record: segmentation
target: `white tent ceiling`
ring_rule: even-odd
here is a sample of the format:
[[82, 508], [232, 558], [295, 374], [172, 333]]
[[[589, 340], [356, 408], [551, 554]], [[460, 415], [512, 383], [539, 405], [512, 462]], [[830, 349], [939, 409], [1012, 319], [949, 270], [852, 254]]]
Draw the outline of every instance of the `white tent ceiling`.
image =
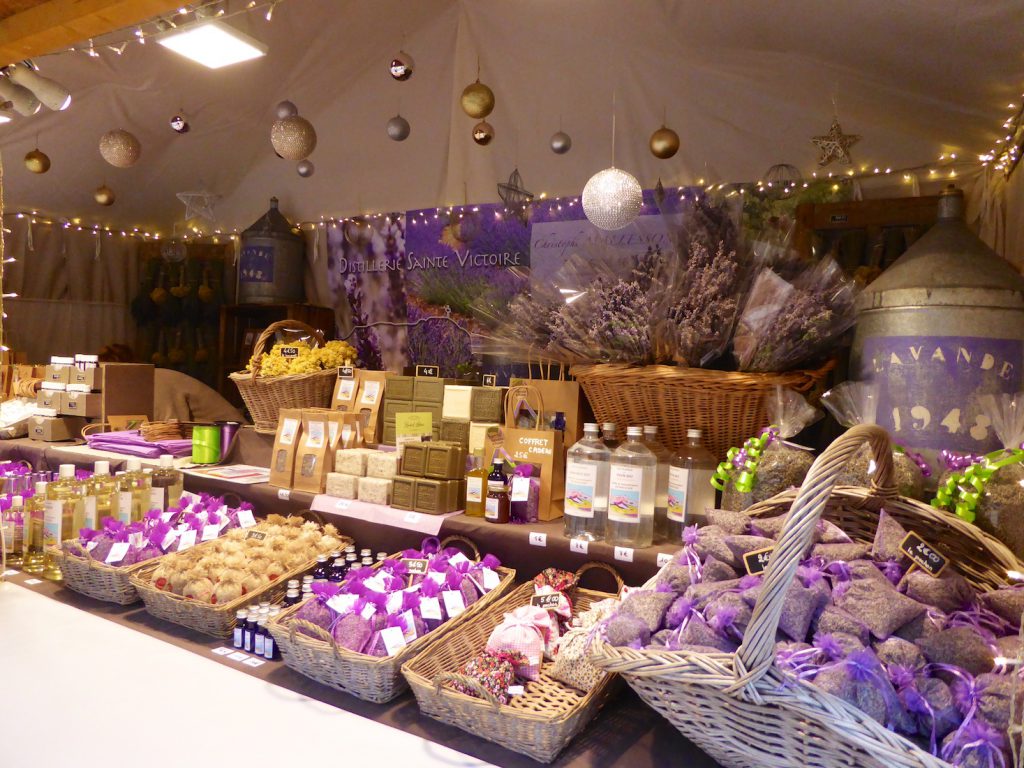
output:
[[[184, 212], [174, 193], [203, 186], [223, 197], [216, 209], [221, 227], [242, 229], [265, 210], [270, 195], [280, 196], [283, 210], [294, 220], [497, 200], [495, 184], [518, 166], [529, 189], [553, 195], [578, 194], [589, 175], [610, 163], [610, 104], [617, 91], [618, 139], [616, 164], [636, 174], [643, 184], [689, 184], [699, 177], [723, 181], [756, 180], [772, 163], [789, 162], [809, 174], [817, 157], [808, 137], [827, 131], [836, 95], [843, 128], [864, 138], [853, 150], [856, 162], [898, 168], [927, 163], [951, 149], [973, 157], [988, 149], [1024, 84], [1024, 4], [1019, 0], [781, 0], [769, 4], [755, 0], [560, 0], [420, 0], [284, 0], [269, 23], [255, 13], [230, 22], [270, 45], [268, 57], [221, 70], [209, 71], [152, 44], [130, 44], [121, 57], [102, 47], [98, 59], [74, 52], [39, 58], [43, 73], [71, 87], [75, 99], [69, 111], [19, 119], [0, 129], [6, 209], [36, 209], [67, 217], [168, 231]], [[268, 140], [274, 105], [287, 97], [318, 129], [314, 177], [301, 180], [290, 162], [276, 158]], [[458, 94], [474, 78], [479, 55], [482, 78], [496, 93], [495, 142], [483, 149], [470, 139], [471, 120], [458, 107]], [[100, 134], [119, 126], [135, 132], [143, 144], [142, 158], [136, 167], [121, 171], [105, 164], [96, 147]], [[670, 161], [655, 160], [647, 150], [647, 138], [661, 123], [663, 112], [682, 138], [682, 150]], [[400, 84], [387, 75], [387, 62], [401, 46], [416, 59], [415, 74]], [[20, 162], [37, 137], [54, 164], [46, 175], [31, 175]], [[412, 136], [402, 144], [386, 138], [384, 123], [399, 110], [412, 124]], [[556, 157], [547, 142], [560, 123], [574, 138], [571, 153]], [[111, 209], [96, 205], [91, 192], [104, 181], [119, 195]], [[193, 129], [179, 136], [166, 123], [182, 107]]]

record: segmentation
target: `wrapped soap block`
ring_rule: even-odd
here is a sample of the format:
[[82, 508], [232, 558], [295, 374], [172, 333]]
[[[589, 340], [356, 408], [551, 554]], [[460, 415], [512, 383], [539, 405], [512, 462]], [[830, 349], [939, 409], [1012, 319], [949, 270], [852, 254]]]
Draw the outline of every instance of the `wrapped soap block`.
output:
[[369, 503], [384, 505], [388, 505], [390, 502], [392, 487], [392, 480], [375, 477], [364, 477], [358, 479], [358, 500]]
[[365, 449], [361, 448], [350, 448], [348, 449], [340, 449], [336, 452], [335, 463], [334, 467], [336, 472], [359, 477], [366, 475], [367, 467], [367, 456], [369, 452]]
[[463, 385], [447, 385], [444, 389], [442, 412], [442, 419], [455, 419], [469, 421], [471, 414], [471, 400], [474, 387]]
[[335, 472], [327, 473], [326, 486], [326, 494], [334, 497], [346, 499], [355, 499], [357, 496], [359, 476]]
[[398, 452], [384, 451], [372, 451], [367, 454], [366, 461], [366, 476], [373, 478], [391, 479], [399, 474], [399, 468], [400, 458]]

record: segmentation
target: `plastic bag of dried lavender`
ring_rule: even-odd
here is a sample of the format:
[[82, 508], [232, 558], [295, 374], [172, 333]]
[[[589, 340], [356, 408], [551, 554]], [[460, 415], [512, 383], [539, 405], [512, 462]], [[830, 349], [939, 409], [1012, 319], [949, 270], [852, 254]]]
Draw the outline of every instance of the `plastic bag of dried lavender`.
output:
[[765, 398], [765, 408], [770, 425], [760, 435], [747, 441], [742, 448], [730, 449], [727, 461], [720, 465], [715, 476], [723, 492], [722, 507], [727, 510], [740, 511], [802, 483], [814, 459], [812, 451], [787, 441], [792, 437], [822, 417], [822, 413], [808, 404], [803, 396], [792, 390], [777, 386]]
[[[877, 383], [869, 382], [847, 381], [839, 384], [823, 394], [821, 399], [824, 406], [842, 426], [849, 428], [861, 424], [875, 424], [879, 397], [879, 387]], [[926, 473], [930, 474], [930, 469], [924, 461], [897, 446], [893, 451], [893, 462], [897, 489], [902, 496], [924, 500]], [[869, 487], [876, 469], [870, 446], [865, 444], [847, 463], [838, 475], [837, 484]]]

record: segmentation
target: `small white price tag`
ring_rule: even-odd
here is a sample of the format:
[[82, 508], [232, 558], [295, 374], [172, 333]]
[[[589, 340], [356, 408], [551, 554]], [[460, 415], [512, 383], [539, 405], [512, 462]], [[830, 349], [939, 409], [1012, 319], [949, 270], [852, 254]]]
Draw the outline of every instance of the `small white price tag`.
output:
[[256, 667], [262, 666], [265, 662], [264, 660], [257, 658], [248, 658], [242, 662], [245, 666]]
[[130, 546], [129, 542], [118, 542], [113, 544], [109, 552], [105, 561], [108, 564], [120, 563], [124, 558], [128, 551]]
[[427, 577], [439, 585], [443, 585], [446, 580], [445, 574], [437, 571], [428, 571]]
[[240, 527], [247, 528], [255, 526], [256, 522], [253, 513], [251, 509], [239, 509], [237, 515]]
[[372, 619], [376, 612], [376, 606], [371, 603], [365, 606], [362, 611], [361, 614], [364, 619], [368, 620]]
[[465, 611], [465, 603], [461, 592], [453, 590], [442, 591], [441, 596], [445, 605], [445, 609], [448, 614], [449, 618], [454, 618]]
[[499, 586], [501, 580], [499, 574], [495, 571], [489, 568], [484, 567], [481, 570], [483, 577], [483, 584], [485, 589], [489, 591]]
[[509, 696], [515, 696], [524, 695], [525, 690], [523, 685], [512, 685], [507, 688], [507, 692]]
[[408, 512], [404, 517], [404, 522], [411, 524], [418, 524], [423, 514], [416, 512]]
[[196, 530], [189, 528], [182, 532], [180, 537], [177, 551], [180, 552], [184, 551], [195, 545], [196, 541]]
[[203, 529], [201, 541], [206, 541], [216, 539], [218, 536], [221, 528], [220, 524], [208, 524], [203, 527]]
[[327, 606], [329, 607], [340, 615], [346, 615], [351, 611], [358, 599], [358, 595], [344, 594], [340, 594], [330, 598], [327, 602]]
[[162, 549], [166, 551], [173, 543], [178, 536], [178, 531], [171, 529], [168, 533], [164, 538], [160, 545]]
[[86, 550], [91, 552], [94, 549], [98, 546], [98, 541], [97, 543], [94, 539], [93, 541], [88, 542], [86, 546]]
[[3, 576], [8, 577], [10, 577], [18, 574], [20, 572], [16, 570], [7, 570], [3, 572]]
[[417, 635], [413, 613], [410, 609], [402, 613], [402, 618], [405, 624], [405, 628], [403, 633], [406, 643], [409, 643], [418, 638]]
[[516, 476], [512, 478], [511, 488], [510, 501], [515, 502], [523, 502], [528, 501], [530, 486], [530, 479], [525, 477]]
[[661, 568], [668, 564], [673, 559], [673, 555], [670, 553], [657, 553], [657, 566]]
[[142, 532], [134, 532], [129, 535], [129, 540], [128, 542], [131, 547], [140, 548], [143, 546], [143, 536]]
[[351, 505], [351, 500], [347, 499], [339, 499], [335, 504], [335, 508], [339, 510], [348, 510]]
[[291, 489], [281, 488], [278, 491], [277, 495], [280, 500], [286, 501], [290, 500]]
[[545, 547], [546, 545], [546, 534], [538, 532], [529, 532], [529, 544], [534, 546]]
[[467, 556], [461, 552], [456, 552], [449, 560], [449, 564], [452, 566], [456, 566], [462, 563], [466, 563], [471, 562]]
[[173, 518], [176, 513], [173, 511], [168, 512], [163, 512], [160, 517], [163, 522], [169, 522]]
[[364, 580], [363, 585], [368, 588], [374, 591], [382, 594], [387, 592], [387, 588], [384, 575], [379, 571], [371, 577]]
[[401, 627], [387, 627], [379, 631], [380, 637], [384, 642], [386, 651], [388, 656], [393, 656], [403, 649], [407, 643]]
[[33, 586], [37, 585], [42, 583], [42, 580], [33, 578], [34, 579], [29, 579], [24, 582], [26, 585]]
[[439, 602], [436, 597], [422, 597], [420, 604], [420, 611], [422, 619], [429, 619], [439, 621], [443, 620]]
[[575, 553], [584, 554], [588, 554], [589, 548], [589, 541], [575, 538], [570, 540], [570, 551]]
[[233, 654], [235, 649], [227, 647], [220, 647], [212, 650], [215, 655], [223, 656]]
[[633, 548], [616, 546], [614, 549], [614, 559], [625, 562], [633, 562], [634, 550]]
[[403, 592], [400, 591], [389, 594], [386, 600], [385, 607], [388, 614], [392, 614], [396, 612], [401, 608], [403, 600]]
[[250, 657], [247, 654], [242, 652], [234, 652], [227, 656], [227, 658], [236, 661], [244, 661]]

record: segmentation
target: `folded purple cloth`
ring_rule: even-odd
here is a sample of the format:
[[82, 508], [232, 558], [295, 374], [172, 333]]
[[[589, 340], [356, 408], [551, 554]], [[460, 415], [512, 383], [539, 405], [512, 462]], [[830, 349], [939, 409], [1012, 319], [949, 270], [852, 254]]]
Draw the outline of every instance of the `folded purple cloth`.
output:
[[168, 440], [156, 442], [148, 442], [142, 438], [138, 430], [126, 430], [88, 435], [86, 439], [90, 448], [108, 451], [146, 458], [157, 458], [164, 453], [177, 457], [190, 455], [192, 451], [192, 440]]

